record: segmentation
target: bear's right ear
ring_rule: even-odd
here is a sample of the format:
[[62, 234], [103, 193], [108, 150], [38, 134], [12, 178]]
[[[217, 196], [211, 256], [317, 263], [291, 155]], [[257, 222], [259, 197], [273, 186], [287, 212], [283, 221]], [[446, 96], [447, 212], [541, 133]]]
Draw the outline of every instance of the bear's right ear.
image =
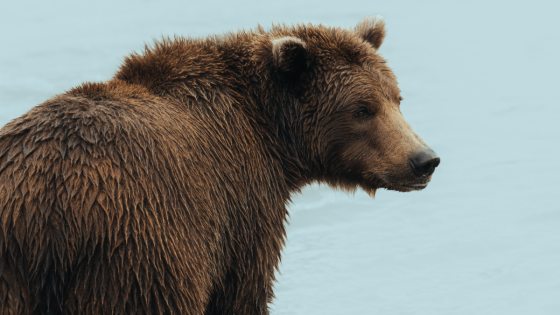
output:
[[366, 18], [358, 24], [355, 28], [356, 33], [366, 41], [370, 43], [377, 51], [381, 45], [386, 35], [384, 19], [380, 16], [374, 16]]
[[289, 36], [272, 40], [273, 46], [272, 51], [274, 64], [280, 73], [291, 78], [298, 78], [302, 73], [308, 69], [309, 65], [309, 55], [306, 44], [301, 39], [294, 37]]

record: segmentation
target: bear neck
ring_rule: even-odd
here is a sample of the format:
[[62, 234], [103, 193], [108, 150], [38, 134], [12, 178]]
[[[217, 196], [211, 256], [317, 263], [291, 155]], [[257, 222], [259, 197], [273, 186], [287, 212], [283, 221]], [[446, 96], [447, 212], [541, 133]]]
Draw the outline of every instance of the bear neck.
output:
[[301, 86], [287, 81], [279, 75], [273, 61], [269, 37], [261, 28], [258, 33], [238, 33], [233, 37], [221, 38], [216, 45], [217, 49], [220, 53], [220, 60], [227, 66], [230, 85], [233, 95], [238, 95], [238, 103], [249, 115], [253, 115], [254, 127], [261, 135], [261, 139], [266, 142], [264, 147], [268, 150], [267, 154], [277, 161], [282, 170], [285, 183], [289, 192], [298, 192], [306, 185], [319, 178], [314, 170], [309, 147], [304, 140], [304, 131]]
[[246, 91], [247, 97], [255, 106], [256, 111], [265, 124], [259, 124], [256, 128], [261, 128], [263, 133], [267, 133], [269, 137], [266, 147], [270, 149], [270, 155], [276, 154], [276, 158], [281, 166], [288, 187], [291, 192], [299, 191], [306, 185], [310, 183], [315, 179], [309, 147], [304, 140], [304, 130], [301, 94], [297, 86], [286, 81], [275, 73], [275, 70], [271, 62], [256, 63], [253, 55], [247, 68], [253, 69], [246, 78], [240, 78], [238, 82], [244, 82], [244, 86], [239, 90]]
[[236, 88], [238, 94], [242, 96], [238, 104], [247, 109], [255, 123], [254, 127], [258, 132], [265, 143], [263, 147], [268, 149], [267, 154], [272, 157], [281, 167], [287, 188], [291, 192], [298, 192], [306, 185], [312, 182], [314, 178], [310, 161], [309, 149], [304, 140], [304, 131], [301, 112], [298, 110], [300, 103], [296, 96], [286, 90], [285, 86], [275, 84], [261, 79], [261, 75], [256, 71], [250, 77], [240, 78], [234, 82], [243, 82], [242, 86]]

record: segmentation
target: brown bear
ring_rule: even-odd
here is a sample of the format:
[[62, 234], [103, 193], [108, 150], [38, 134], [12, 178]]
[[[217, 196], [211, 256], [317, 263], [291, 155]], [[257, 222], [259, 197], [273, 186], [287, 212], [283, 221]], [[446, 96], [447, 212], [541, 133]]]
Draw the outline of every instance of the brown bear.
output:
[[395, 76], [378, 52], [385, 35], [384, 22], [378, 18], [368, 18], [350, 30], [319, 25], [277, 26], [266, 32], [263, 28], [201, 39], [164, 39], [142, 53], [129, 55], [112, 80], [101, 83], [86, 83], [51, 99], [4, 126], [0, 132], [0, 314], [209, 314], [266, 315], [273, 296], [274, 271], [278, 266], [285, 235], [286, 207], [291, 195], [315, 180], [349, 191], [360, 187], [372, 194], [379, 188], [406, 191], [425, 189], [440, 158], [416, 135], [400, 113], [401, 96]]

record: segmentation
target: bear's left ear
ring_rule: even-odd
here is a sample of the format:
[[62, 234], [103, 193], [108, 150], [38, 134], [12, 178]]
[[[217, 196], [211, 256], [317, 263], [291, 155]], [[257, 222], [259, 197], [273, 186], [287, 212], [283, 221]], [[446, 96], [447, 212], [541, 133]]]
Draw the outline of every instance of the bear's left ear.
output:
[[355, 28], [356, 33], [369, 43], [377, 50], [382, 44], [386, 34], [385, 28], [385, 24], [384, 19], [380, 16], [375, 16], [366, 18], [358, 24]]
[[273, 46], [272, 50], [274, 63], [279, 72], [291, 78], [298, 78], [302, 73], [308, 69], [309, 65], [309, 54], [306, 43], [298, 38], [290, 36], [272, 40]]

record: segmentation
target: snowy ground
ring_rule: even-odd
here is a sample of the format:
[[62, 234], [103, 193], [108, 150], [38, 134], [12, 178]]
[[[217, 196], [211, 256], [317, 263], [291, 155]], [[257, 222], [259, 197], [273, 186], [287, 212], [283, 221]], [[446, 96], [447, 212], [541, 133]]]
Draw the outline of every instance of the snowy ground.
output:
[[280, 22], [309, 22], [352, 27], [366, 15], [381, 14], [387, 18], [388, 36], [381, 50], [398, 76], [405, 99], [401, 111], [419, 134], [443, 158], [427, 190], [408, 194], [380, 191], [374, 201], [359, 191], [354, 197], [315, 185], [294, 198], [287, 241], [272, 314], [372, 314], [467, 315], [478, 314], [560, 315], [560, 169], [556, 160], [560, 154], [559, 59], [560, 1], [340, 1], [326, 0], [314, 3], [298, 0], [269, 2], [255, 1], [224, 1], [89, 1], [13, 1], [0, 4], [0, 126], [47, 99], [85, 81], [100, 81], [110, 78], [125, 55], [160, 36], [177, 34], [199, 36]]

